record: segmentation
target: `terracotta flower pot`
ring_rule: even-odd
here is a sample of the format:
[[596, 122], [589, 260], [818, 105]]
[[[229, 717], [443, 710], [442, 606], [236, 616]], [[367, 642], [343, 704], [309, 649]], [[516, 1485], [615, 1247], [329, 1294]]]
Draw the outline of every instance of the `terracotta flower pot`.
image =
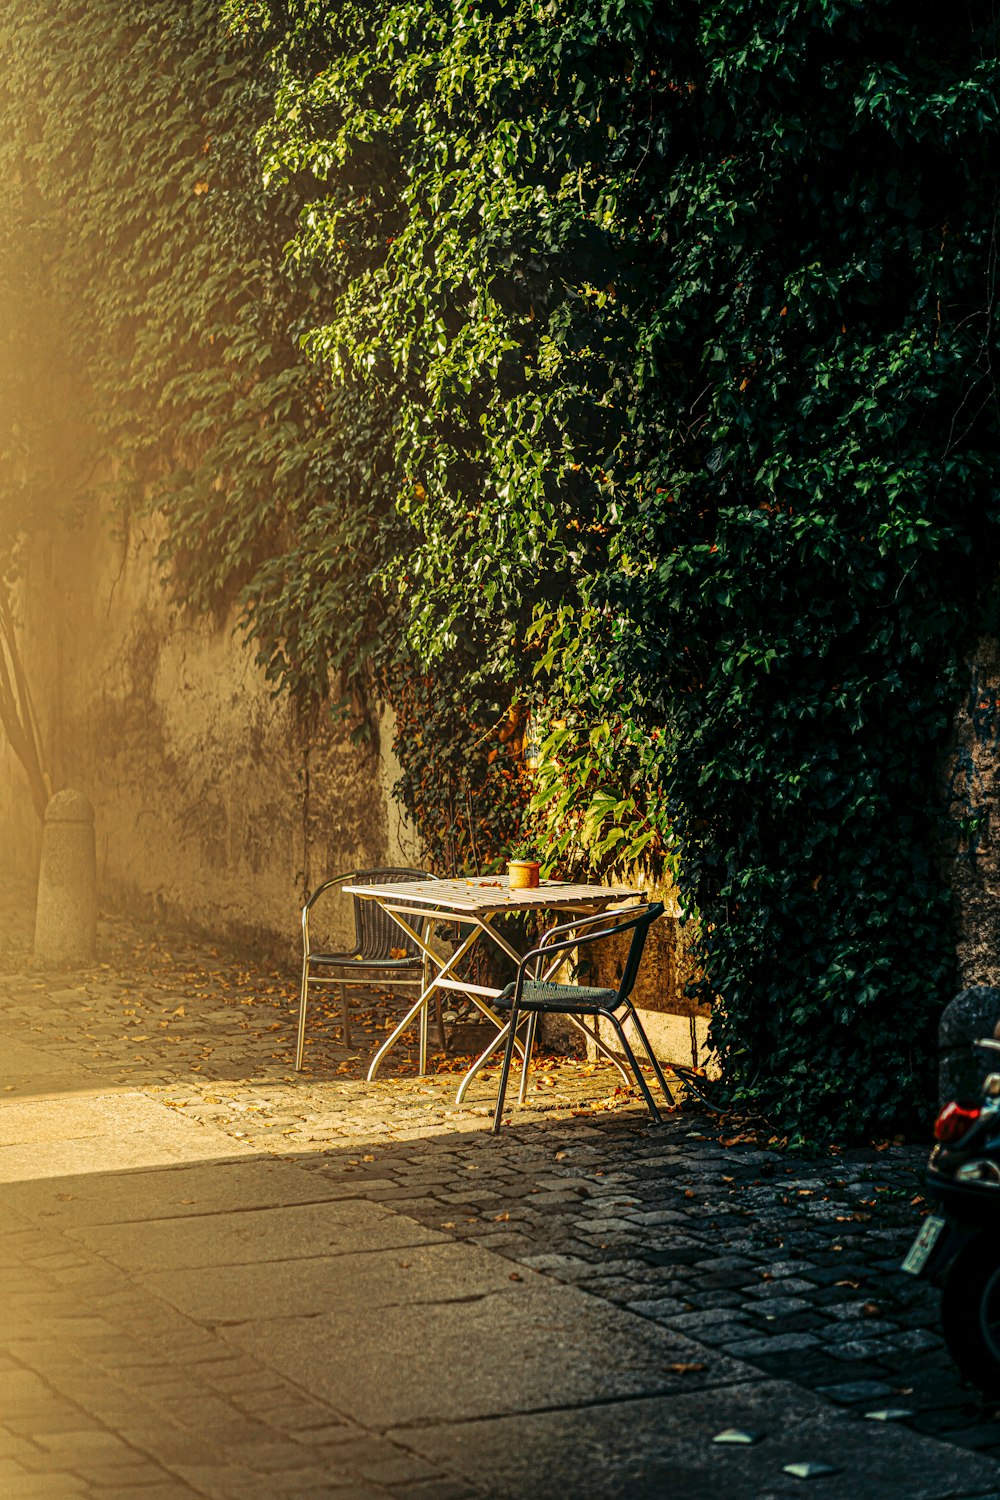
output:
[[509, 885], [513, 889], [538, 888], [540, 866], [539, 861], [514, 859], [508, 862]]

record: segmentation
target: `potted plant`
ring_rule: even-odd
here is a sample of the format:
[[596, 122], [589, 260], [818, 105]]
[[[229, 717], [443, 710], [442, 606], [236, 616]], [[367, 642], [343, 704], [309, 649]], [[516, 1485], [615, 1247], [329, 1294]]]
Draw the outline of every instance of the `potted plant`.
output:
[[540, 862], [536, 859], [530, 845], [521, 844], [512, 851], [508, 861], [508, 873], [510, 888], [515, 889], [536, 888], [539, 884]]

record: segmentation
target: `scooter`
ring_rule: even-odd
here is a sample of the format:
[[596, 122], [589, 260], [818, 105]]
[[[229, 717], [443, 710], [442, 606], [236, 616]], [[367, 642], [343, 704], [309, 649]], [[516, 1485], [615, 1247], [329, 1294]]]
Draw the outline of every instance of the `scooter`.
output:
[[[925, 1174], [926, 1190], [936, 1210], [926, 1218], [901, 1266], [904, 1271], [942, 1284], [941, 1319], [947, 1349], [964, 1377], [990, 1395], [1000, 1393], [1000, 1072], [991, 1072], [984, 1081], [982, 1099], [977, 1105], [951, 1101], [940, 1110], [934, 1125], [935, 1142]], [[977, 1041], [976, 1046], [995, 1055], [992, 1060], [1000, 1067], [1000, 1039]]]

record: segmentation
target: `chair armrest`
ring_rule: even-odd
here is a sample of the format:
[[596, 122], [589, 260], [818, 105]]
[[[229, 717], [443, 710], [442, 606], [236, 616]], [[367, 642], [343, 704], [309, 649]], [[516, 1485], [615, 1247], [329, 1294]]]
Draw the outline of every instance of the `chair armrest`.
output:
[[309, 913], [319, 897], [331, 888], [345, 883], [351, 879], [352, 875], [348, 874], [324, 880], [311, 894], [302, 909], [301, 918], [304, 959], [309, 957]]
[[600, 912], [549, 928], [539, 940], [539, 946], [544, 947], [552, 937], [559, 933], [578, 931], [582, 927], [620, 918], [624, 920], [633, 918], [647, 911], [652, 903], [642, 903], [636, 906], [607, 909]]
[[303, 917], [310, 910], [318, 899], [322, 895], [333, 886], [342, 884], [352, 878], [351, 875], [330, 878], [317, 887], [308, 898], [303, 908]]

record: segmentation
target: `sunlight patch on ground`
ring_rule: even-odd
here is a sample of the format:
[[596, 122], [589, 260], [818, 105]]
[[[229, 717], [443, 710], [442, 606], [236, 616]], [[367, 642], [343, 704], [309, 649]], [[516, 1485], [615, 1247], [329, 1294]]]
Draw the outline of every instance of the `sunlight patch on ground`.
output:
[[210, 1160], [253, 1153], [253, 1148], [208, 1124], [189, 1119], [138, 1091], [84, 1092], [0, 1102], [0, 1182], [14, 1182]]

